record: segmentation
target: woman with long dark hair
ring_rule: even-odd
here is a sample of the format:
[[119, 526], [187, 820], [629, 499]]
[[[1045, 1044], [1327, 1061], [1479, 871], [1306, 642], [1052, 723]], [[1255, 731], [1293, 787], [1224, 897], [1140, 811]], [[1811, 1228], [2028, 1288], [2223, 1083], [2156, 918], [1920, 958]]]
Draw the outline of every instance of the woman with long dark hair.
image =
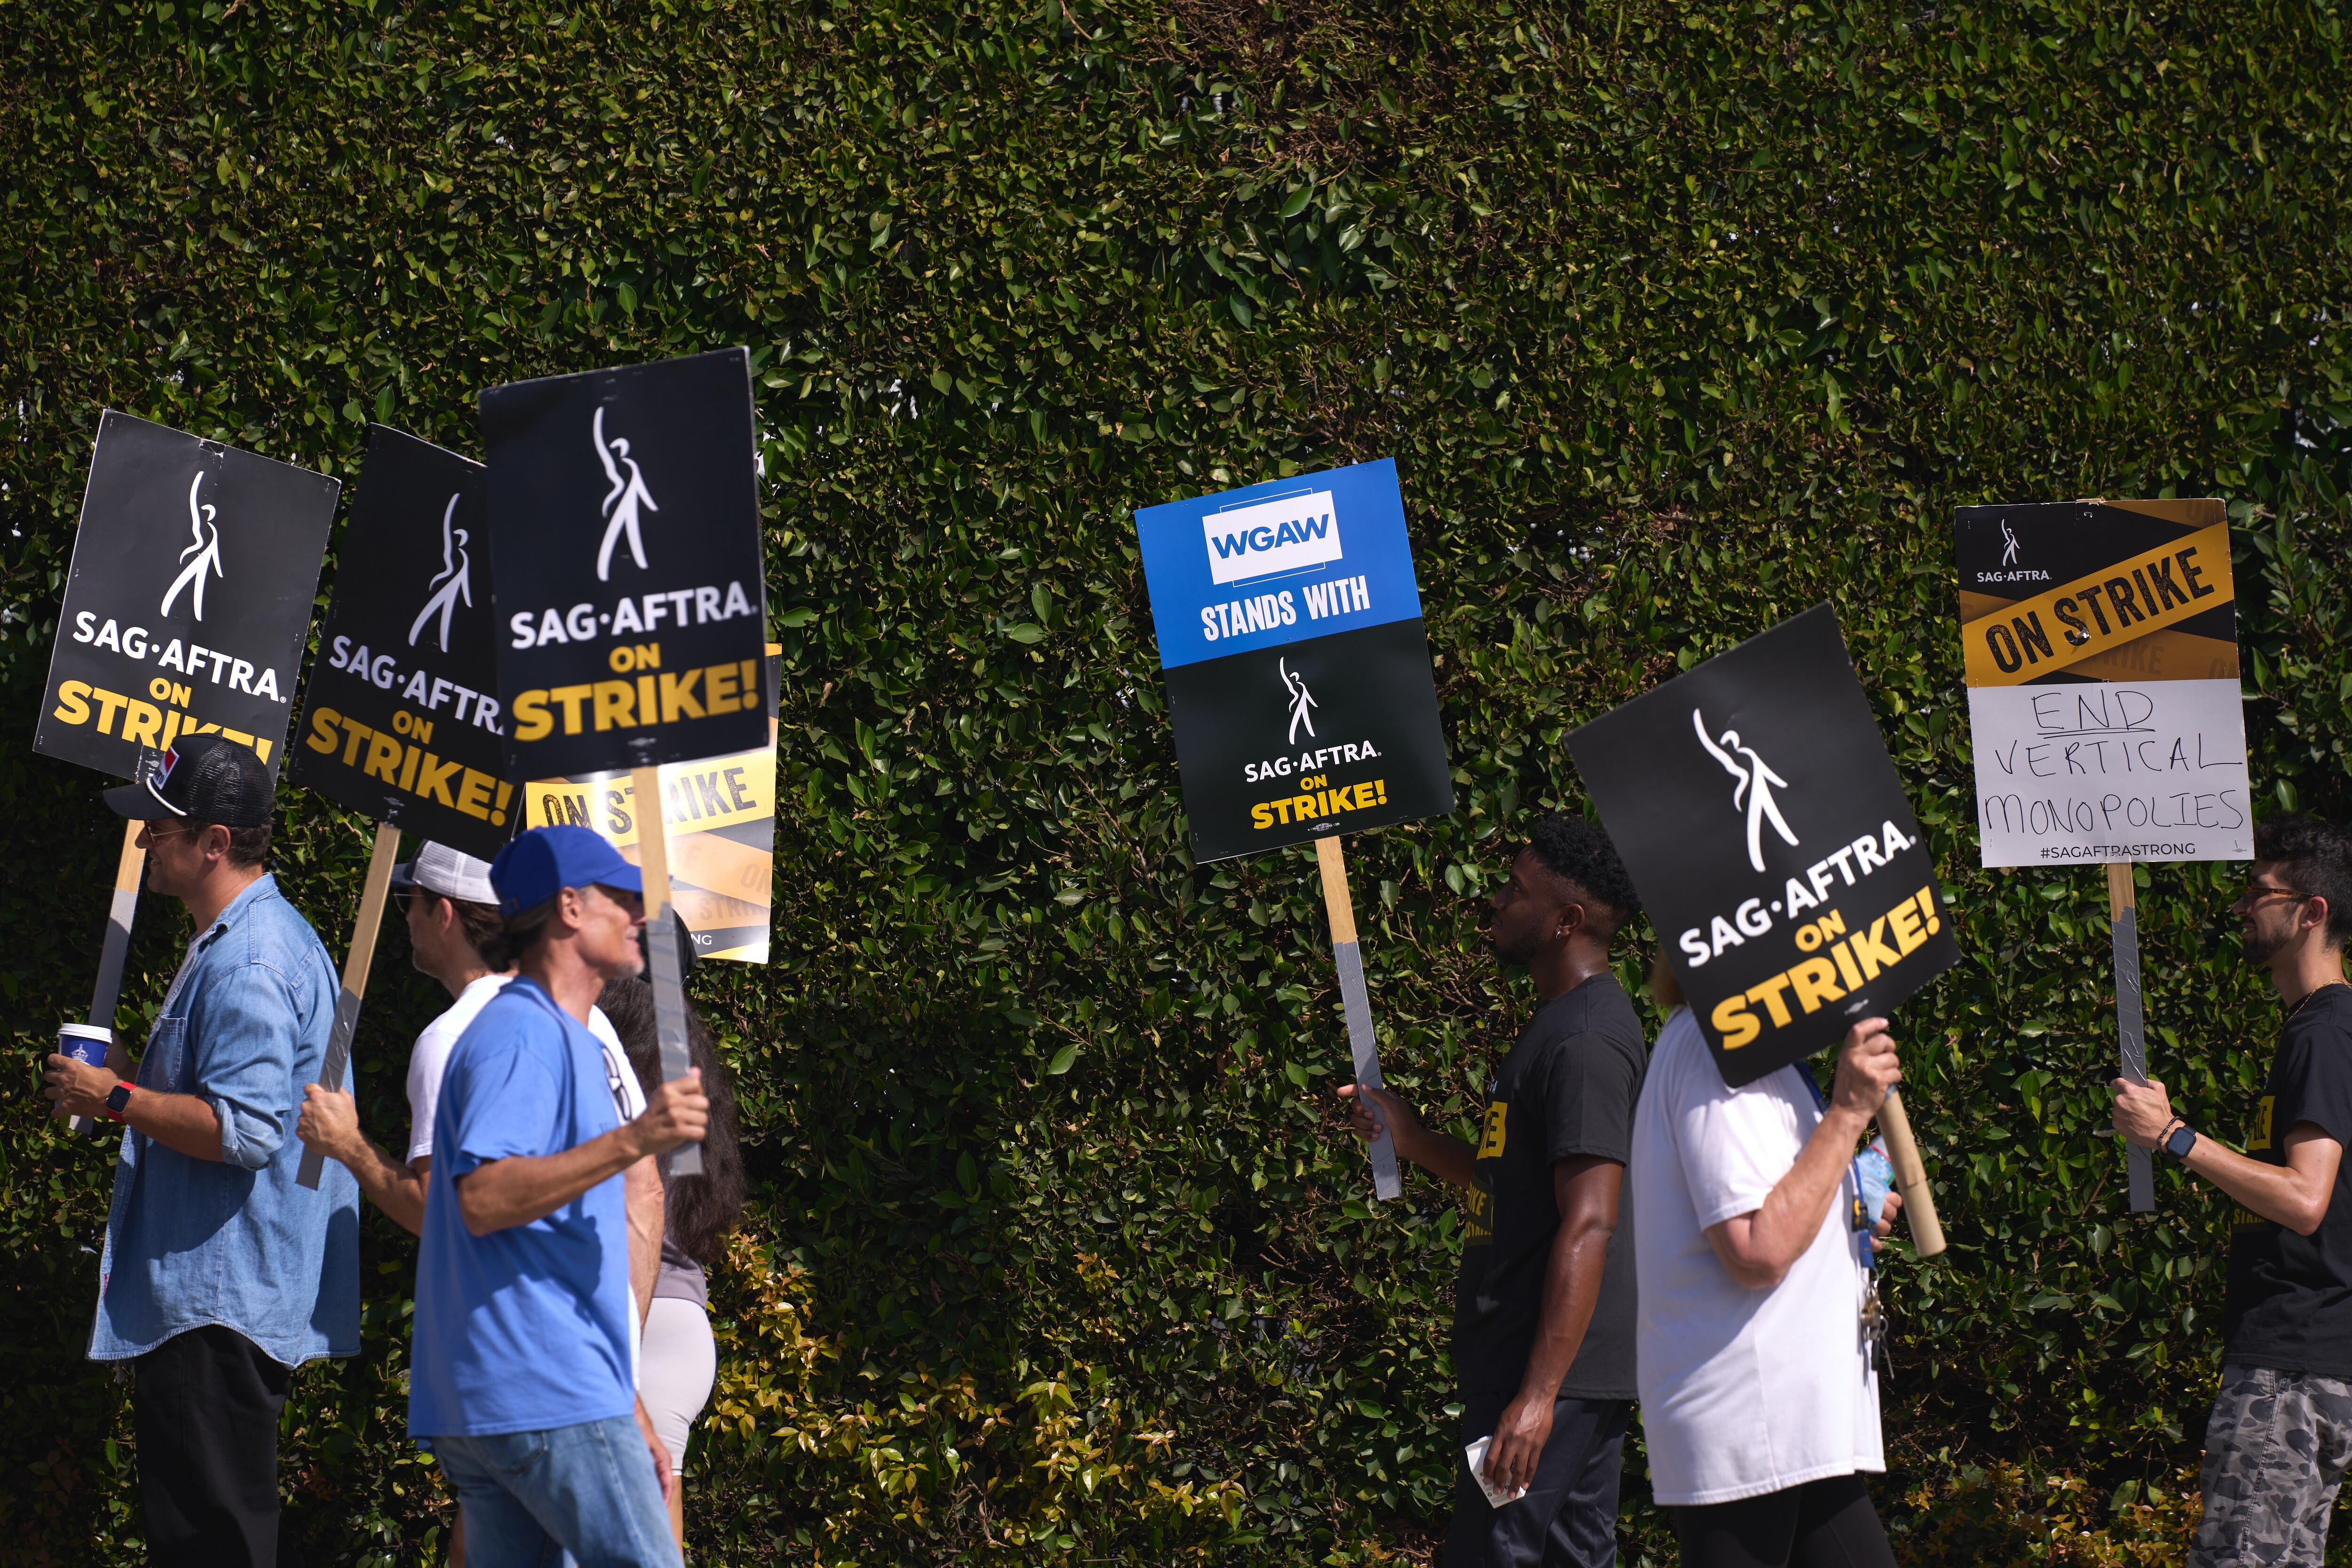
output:
[[[668, 1492], [674, 1532], [684, 1550], [683, 1475], [690, 1434], [715, 1383], [716, 1346], [709, 1324], [705, 1268], [719, 1259], [745, 1205], [746, 1188], [730, 1071], [711, 1030], [688, 1005], [688, 1035], [691, 1065], [700, 1069], [711, 1109], [699, 1175], [674, 1175], [667, 1155], [660, 1162], [665, 1187], [665, 1222], [660, 1268], [641, 1341], [639, 1394], [654, 1426], [671, 1454], [678, 1481]], [[641, 978], [625, 978], [609, 982], [598, 1002], [614, 1027], [641, 1081], [662, 1082], [652, 985]]]

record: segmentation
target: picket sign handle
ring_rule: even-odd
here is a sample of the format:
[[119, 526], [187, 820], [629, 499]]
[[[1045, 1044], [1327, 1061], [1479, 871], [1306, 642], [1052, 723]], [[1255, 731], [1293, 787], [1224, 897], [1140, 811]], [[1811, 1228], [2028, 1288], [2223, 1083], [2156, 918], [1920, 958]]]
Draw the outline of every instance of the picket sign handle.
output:
[[[378, 825], [334, 1012], [331, 1036], [318, 1080], [321, 1087], [332, 1092], [343, 1087], [356, 1026], [402, 838], [399, 828], [388, 824]], [[325, 1154], [306, 1143], [297, 1179], [304, 1189], [317, 1190], [322, 1176]]]
[[1948, 1245], [1916, 1143], [1899, 1092], [1890, 1087], [1877, 1112], [1877, 1121], [1886, 1147], [1916, 1256], [1928, 1258], [1943, 1252]]
[[[1336, 968], [1339, 973], [1356, 1082], [1360, 1089], [1383, 1086], [1339, 835], [1333, 835], [1316, 840], [1318, 870], [1331, 931]], [[1384, 1123], [1369, 1146], [1377, 1199], [1389, 1200], [1401, 1196], [1402, 1187], [1392, 1139]]]
[[[644, 938], [655, 1001], [656, 1022], [664, 1082], [676, 1081], [691, 1069], [678, 951], [670, 931], [671, 887], [667, 854], [667, 812], [656, 765], [633, 768], [631, 774], [643, 885]], [[672, 1176], [700, 1174], [703, 1168], [699, 1143], [680, 1145], [668, 1155], [668, 1171]]]
[[[2147, 1084], [2144, 1018], [2137, 922], [2134, 862], [2112, 861], [2105, 864], [2116, 994], [2116, 1011], [2121, 1076], [2135, 1086]], [[2130, 1212], [2137, 1213], [2155, 1212], [2151, 1152], [2126, 1143]]]
[[[126, 821], [99, 969], [87, 1021], [89, 1026], [112, 1031], [146, 853], [137, 841], [146, 825], [139, 820]], [[68, 1124], [73, 1134], [87, 1135], [97, 1123], [94, 1118], [76, 1116]]]

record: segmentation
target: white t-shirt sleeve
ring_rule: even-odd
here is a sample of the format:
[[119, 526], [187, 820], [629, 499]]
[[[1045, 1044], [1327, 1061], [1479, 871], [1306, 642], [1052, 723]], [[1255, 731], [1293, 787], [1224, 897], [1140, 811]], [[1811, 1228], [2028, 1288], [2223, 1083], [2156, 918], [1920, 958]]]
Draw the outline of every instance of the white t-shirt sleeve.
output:
[[411, 1109], [411, 1130], [406, 1161], [411, 1163], [432, 1154], [434, 1122], [442, 1080], [459, 1030], [448, 1026], [449, 1015], [446, 1014], [427, 1025], [415, 1040], [407, 1071], [406, 1090]]
[[1668, 1108], [1677, 1151], [1699, 1230], [1759, 1209], [1770, 1192], [1792, 1167], [1810, 1127], [1801, 1127], [1793, 1107], [1783, 1092], [1786, 1068], [1737, 1090], [1727, 1087], [1709, 1053], [1703, 1050], [1684, 1058], [1685, 1069], [1671, 1087], [1677, 1096]]
[[622, 1121], [627, 1122], [643, 1114], [646, 1107], [646, 1097], [616, 1031], [600, 1007], [592, 1006], [587, 1027], [605, 1050], [608, 1080], [613, 1088]]

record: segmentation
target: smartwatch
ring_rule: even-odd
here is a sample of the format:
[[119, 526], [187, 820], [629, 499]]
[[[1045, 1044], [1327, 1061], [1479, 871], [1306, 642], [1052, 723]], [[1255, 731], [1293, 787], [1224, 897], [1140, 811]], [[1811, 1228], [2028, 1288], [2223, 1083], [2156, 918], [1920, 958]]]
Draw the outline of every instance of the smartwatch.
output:
[[2161, 1144], [2163, 1151], [2177, 1162], [2184, 1160], [2197, 1142], [2197, 1134], [2183, 1121], [2176, 1126]]
[[104, 1104], [105, 1113], [111, 1119], [120, 1122], [125, 1121], [125, 1112], [132, 1093], [132, 1086], [126, 1082], [118, 1082], [106, 1098]]

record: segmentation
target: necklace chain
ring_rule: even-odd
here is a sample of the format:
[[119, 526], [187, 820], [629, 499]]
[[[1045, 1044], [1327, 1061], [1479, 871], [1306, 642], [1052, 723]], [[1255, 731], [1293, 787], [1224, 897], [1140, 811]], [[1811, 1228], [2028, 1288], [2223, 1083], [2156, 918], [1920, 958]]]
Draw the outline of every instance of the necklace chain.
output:
[[2289, 1009], [2283, 1022], [2291, 1021], [2312, 999], [2326, 990], [2347, 984], [2343, 981], [2332, 981], [2314, 988]]

